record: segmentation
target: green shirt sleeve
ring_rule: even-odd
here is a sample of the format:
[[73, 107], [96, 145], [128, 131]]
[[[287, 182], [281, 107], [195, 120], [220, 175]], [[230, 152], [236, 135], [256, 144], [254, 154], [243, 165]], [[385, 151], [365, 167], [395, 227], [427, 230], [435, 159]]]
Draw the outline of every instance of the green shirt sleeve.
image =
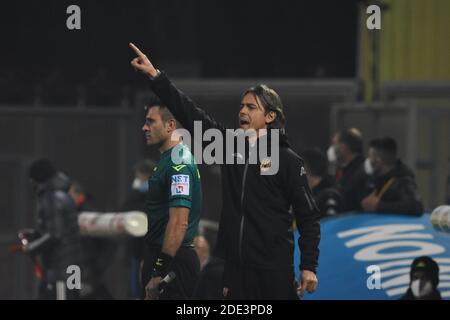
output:
[[169, 171], [169, 188], [170, 186], [169, 195], [169, 207], [185, 207], [191, 209], [192, 201], [192, 197], [194, 185], [194, 177], [191, 169], [188, 165], [184, 164], [176, 165], [172, 164]]

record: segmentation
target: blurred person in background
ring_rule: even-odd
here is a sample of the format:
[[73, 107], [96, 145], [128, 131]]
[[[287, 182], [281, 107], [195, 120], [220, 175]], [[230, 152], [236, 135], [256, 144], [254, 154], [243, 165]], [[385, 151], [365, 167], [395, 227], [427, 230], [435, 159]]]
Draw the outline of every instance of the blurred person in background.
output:
[[336, 177], [336, 181], [343, 198], [343, 211], [361, 211], [361, 201], [365, 195], [365, 190], [367, 183], [368, 176], [364, 168], [365, 159], [363, 155], [363, 141], [361, 132], [355, 128], [351, 128], [337, 132], [332, 139], [332, 145], [328, 152], [329, 161], [336, 161], [337, 166]]
[[78, 212], [82, 212], [95, 211], [94, 206], [92, 203], [92, 196], [86, 192], [83, 186], [79, 181], [73, 180], [70, 183], [69, 191], [69, 195], [71, 196], [74, 201], [77, 208]]
[[37, 196], [38, 212], [37, 231], [41, 236], [23, 247], [23, 251], [28, 254], [41, 256], [42, 260], [43, 277], [39, 289], [39, 299], [52, 300], [79, 299], [79, 289], [68, 289], [66, 281], [69, 275], [67, 271], [69, 266], [73, 265], [80, 266], [81, 258], [81, 249], [77, 210], [74, 202], [68, 193], [70, 183], [68, 178], [57, 170], [49, 160], [41, 159], [32, 163], [29, 169], [29, 177]]
[[362, 200], [361, 205], [366, 212], [396, 213], [400, 214], [421, 215], [424, 210], [421, 198], [418, 192], [414, 174], [397, 156], [397, 145], [394, 139], [389, 136], [384, 138], [371, 140], [368, 154], [373, 171], [373, 175], [368, 183], [368, 191], [369, 195]]
[[337, 188], [337, 185], [333, 177], [327, 173], [327, 156], [317, 148], [311, 148], [313, 149], [308, 149], [301, 153], [301, 155], [305, 163], [305, 167], [307, 174], [307, 178], [317, 205], [320, 211], [323, 216], [332, 216], [342, 211], [342, 197]]
[[439, 266], [431, 257], [423, 256], [415, 259], [412, 263], [410, 273], [410, 284], [407, 291], [401, 300], [441, 300], [441, 294], [437, 288], [439, 283]]
[[200, 264], [201, 269], [203, 269], [205, 265], [209, 262], [210, 256], [210, 247], [209, 243], [205, 237], [201, 235], [195, 237], [193, 242], [194, 248], [196, 251], [199, 258]]
[[[80, 292], [80, 298], [83, 300], [112, 300], [113, 298], [106, 283], [105, 275], [115, 256], [117, 249], [117, 245], [113, 240], [105, 238], [82, 236], [81, 239], [82, 275], [82, 288]], [[87, 193], [83, 185], [77, 181], [72, 181], [69, 190], [69, 194], [75, 202], [78, 214], [85, 212], [97, 212], [91, 202], [92, 196]]]
[[[122, 212], [135, 211], [146, 212], [146, 202], [148, 190], [148, 181], [150, 178], [155, 167], [155, 164], [149, 160], [142, 160], [135, 165], [134, 170], [134, 179], [129, 193], [121, 208]], [[143, 258], [144, 242], [144, 237], [131, 237], [127, 242], [127, 250], [130, 261], [130, 273], [131, 293], [132, 299], [139, 299], [142, 291], [139, 278], [140, 264]]]
[[200, 261], [201, 267], [201, 271], [194, 292], [193, 299], [200, 300], [219, 300], [223, 299], [222, 284], [222, 280], [224, 269], [224, 263], [222, 259], [210, 255], [210, 246], [207, 240], [204, 236], [197, 236], [194, 240], [194, 246]]

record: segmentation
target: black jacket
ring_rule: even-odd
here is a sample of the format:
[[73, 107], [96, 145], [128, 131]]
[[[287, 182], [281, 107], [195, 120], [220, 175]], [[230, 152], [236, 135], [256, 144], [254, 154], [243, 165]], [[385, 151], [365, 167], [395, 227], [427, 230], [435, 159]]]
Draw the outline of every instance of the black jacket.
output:
[[222, 283], [224, 270], [224, 264], [223, 260], [215, 257], [210, 257], [210, 259], [203, 268], [200, 273], [193, 296], [193, 300], [223, 300], [223, 287]]
[[366, 196], [365, 192], [368, 181], [368, 176], [365, 172], [364, 167], [364, 162], [365, 160], [363, 156], [357, 155], [347, 166], [343, 168], [343, 172], [342, 176], [338, 182], [339, 190], [343, 197], [344, 202], [343, 207], [343, 211], [362, 211], [361, 203], [362, 199]]
[[311, 189], [316, 203], [322, 216], [332, 216], [337, 214], [342, 211], [343, 201], [342, 195], [340, 193], [334, 180], [331, 176], [324, 176], [318, 185]]
[[[303, 167], [303, 160], [290, 148], [285, 135], [280, 135], [279, 170], [276, 175], [261, 175], [260, 158], [257, 164], [249, 164], [248, 160], [241, 164], [221, 164], [222, 180], [222, 210], [216, 250], [216, 254], [228, 263], [235, 263], [258, 268], [273, 269], [292, 269], [294, 248], [292, 227], [294, 217], [289, 211], [292, 204], [300, 234], [299, 244], [301, 252], [301, 269], [315, 271], [318, 263], [320, 232], [320, 215], [311, 194]], [[171, 111], [179, 122], [192, 134], [194, 121], [201, 121], [203, 129], [216, 128], [229, 138], [235, 139], [236, 135], [232, 134], [208, 115], [172, 84], [163, 72], [151, 82], [153, 91]]]
[[385, 185], [391, 180], [392, 182], [389, 187], [381, 196], [381, 198], [377, 208], [377, 212], [406, 214], [415, 215], [421, 215], [424, 210], [422, 202], [418, 193], [413, 172], [404, 164], [399, 159], [394, 168], [385, 175], [372, 178], [369, 183], [369, 192], [373, 192], [380, 193]]
[[442, 300], [442, 298], [440, 292], [436, 289], [430, 294], [427, 296], [423, 297], [420, 299], [416, 298], [413, 294], [411, 288], [408, 288], [407, 292], [399, 299], [402, 300]]
[[50, 282], [66, 278], [67, 267], [71, 265], [80, 265], [81, 249], [77, 210], [74, 202], [67, 192], [69, 187], [69, 181], [67, 177], [62, 174], [58, 174], [46, 183], [39, 186], [37, 194], [38, 198], [38, 216], [37, 231], [43, 236], [29, 244], [31, 253], [41, 255], [45, 279]]

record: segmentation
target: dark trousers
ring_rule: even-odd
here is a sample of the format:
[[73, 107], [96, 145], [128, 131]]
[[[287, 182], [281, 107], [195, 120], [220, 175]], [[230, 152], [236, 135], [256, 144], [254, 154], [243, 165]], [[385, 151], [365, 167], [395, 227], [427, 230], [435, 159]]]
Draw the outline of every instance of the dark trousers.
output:
[[238, 299], [259, 300], [269, 299], [290, 300], [298, 300], [296, 292], [295, 276], [293, 270], [271, 270], [261, 269], [233, 264], [226, 264], [224, 275], [228, 289], [228, 296], [225, 298], [232, 300]]
[[[171, 265], [171, 271], [175, 272], [176, 277], [171, 283], [167, 285], [160, 297], [161, 300], [177, 300], [192, 299], [193, 294], [200, 272], [200, 264], [199, 259], [194, 249], [190, 247], [180, 247]], [[157, 258], [161, 250], [161, 246], [154, 246], [146, 245], [144, 253], [144, 261], [142, 271], [142, 298], [145, 298], [145, 287], [151, 279], [151, 275]]]

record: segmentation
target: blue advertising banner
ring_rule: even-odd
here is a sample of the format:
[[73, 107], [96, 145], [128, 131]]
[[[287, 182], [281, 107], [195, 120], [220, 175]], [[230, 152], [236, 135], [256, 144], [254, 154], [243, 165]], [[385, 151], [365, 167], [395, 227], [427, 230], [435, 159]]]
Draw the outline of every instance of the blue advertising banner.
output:
[[[317, 291], [311, 294], [305, 294], [304, 299], [362, 299], [366, 300], [385, 299], [400, 299], [409, 286], [409, 278], [410, 266], [414, 258], [421, 256], [431, 256], [440, 266], [440, 282], [438, 287], [443, 299], [450, 299], [450, 234], [435, 230], [432, 226], [430, 220], [430, 214], [425, 214], [419, 217], [383, 214], [354, 213], [321, 219], [321, 236], [319, 266], [317, 273], [319, 284]], [[295, 267], [297, 280], [299, 277], [299, 254], [298, 245], [296, 240], [295, 257]], [[298, 239], [297, 231], [294, 238]]]

